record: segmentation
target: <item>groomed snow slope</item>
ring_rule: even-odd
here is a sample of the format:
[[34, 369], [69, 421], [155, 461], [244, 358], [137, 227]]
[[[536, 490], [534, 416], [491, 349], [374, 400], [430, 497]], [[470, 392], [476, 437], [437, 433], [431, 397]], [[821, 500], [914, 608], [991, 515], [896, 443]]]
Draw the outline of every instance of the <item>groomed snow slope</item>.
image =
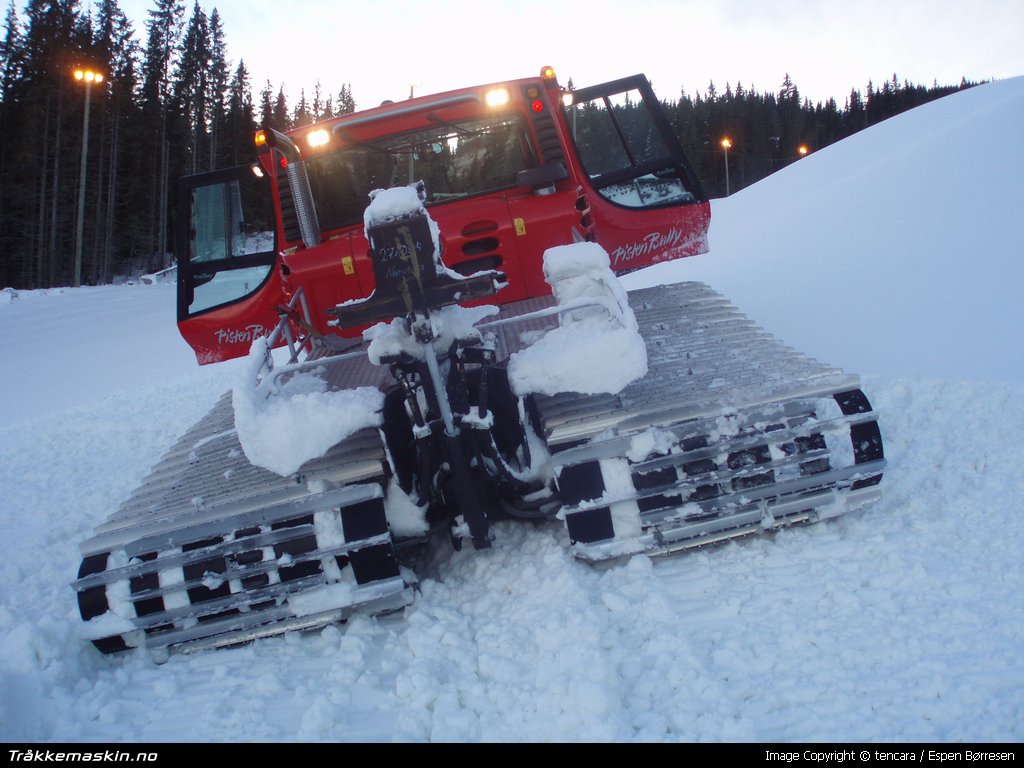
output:
[[709, 283], [787, 343], [804, 352], [857, 372], [993, 381], [1024, 381], [1024, 344], [1017, 343], [1024, 324], [1024, 247], [1020, 222], [1024, 207], [1024, 143], [1020, 139], [1024, 116], [1024, 78], [1015, 78], [954, 94], [892, 119], [806, 157], [735, 197], [714, 203], [709, 255], [661, 266], [627, 278], [627, 288], [691, 278]]
[[[0, 400], [6, 405], [0, 439], [0, 740], [873, 740], [1024, 740], [1023, 497], [1024, 374], [1019, 361], [1021, 247], [1016, 243], [1024, 149], [992, 135], [1024, 123], [1024, 79], [1014, 79], [961, 93], [890, 121], [819, 153], [714, 207], [712, 253], [630, 279], [704, 279], [794, 346], [867, 375], [864, 387], [880, 410], [890, 466], [880, 504], [837, 520], [654, 563], [644, 557], [601, 572], [568, 559], [561, 528], [499, 525], [492, 552], [439, 553], [417, 600], [402, 619], [358, 620], [308, 636], [289, 636], [155, 665], [142, 653], [103, 658], [80, 638], [71, 582], [78, 566], [77, 543], [125, 497], [165, 449], [241, 374], [237, 365], [169, 372], [164, 362], [184, 350], [173, 329], [173, 290], [161, 285], [26, 294], [0, 304]], [[985, 328], [964, 338], [961, 327]]]

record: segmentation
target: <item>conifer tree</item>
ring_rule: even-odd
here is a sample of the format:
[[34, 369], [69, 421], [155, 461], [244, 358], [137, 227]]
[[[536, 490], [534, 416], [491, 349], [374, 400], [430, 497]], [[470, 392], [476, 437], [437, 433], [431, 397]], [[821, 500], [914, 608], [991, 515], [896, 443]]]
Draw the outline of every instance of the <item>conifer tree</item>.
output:
[[21, 38], [20, 25], [15, 8], [14, 0], [10, 0], [3, 25], [3, 37], [0, 41], [0, 102], [3, 102], [10, 89], [11, 83], [18, 78], [20, 70]]
[[152, 231], [155, 236], [152, 245], [149, 269], [153, 272], [158, 266], [163, 266], [163, 256], [168, 244], [168, 214], [170, 175], [170, 163], [168, 139], [168, 111], [170, 99], [171, 74], [181, 33], [181, 22], [184, 10], [181, 0], [155, 0], [156, 7], [150, 10], [146, 24], [148, 36], [143, 69], [142, 104], [142, 120], [148, 136], [151, 178], [149, 216]]
[[275, 102], [273, 112], [273, 118], [271, 126], [277, 130], [282, 131], [287, 130], [290, 126], [290, 121], [283, 83], [280, 86]]
[[260, 126], [270, 126], [273, 121], [273, 113], [274, 107], [272, 98], [273, 92], [270, 80], [268, 78], [260, 95]]
[[306, 98], [304, 88], [300, 92], [300, 99], [294, 110], [291, 122], [292, 127], [301, 127], [310, 123], [312, 120]]
[[229, 129], [228, 142], [231, 152], [228, 165], [239, 165], [251, 160], [253, 156], [252, 142], [256, 129], [255, 111], [252, 99], [248, 73], [244, 60], [240, 60], [228, 88], [228, 97], [226, 123]]
[[210, 86], [209, 99], [210, 148], [208, 166], [211, 170], [219, 167], [221, 133], [223, 132], [226, 119], [226, 101], [229, 84], [229, 70], [223, 26], [218, 11], [214, 8], [209, 18], [210, 44]]
[[205, 13], [196, 0], [182, 42], [173, 87], [172, 105], [176, 120], [176, 143], [187, 148], [186, 171], [193, 174], [206, 169], [203, 165], [204, 159], [208, 158], [208, 120], [211, 95], [210, 79], [212, 58], [208, 20]]
[[344, 115], [353, 113], [356, 109], [356, 103], [353, 97], [351, 87], [351, 83], [341, 85], [335, 109], [335, 115]]

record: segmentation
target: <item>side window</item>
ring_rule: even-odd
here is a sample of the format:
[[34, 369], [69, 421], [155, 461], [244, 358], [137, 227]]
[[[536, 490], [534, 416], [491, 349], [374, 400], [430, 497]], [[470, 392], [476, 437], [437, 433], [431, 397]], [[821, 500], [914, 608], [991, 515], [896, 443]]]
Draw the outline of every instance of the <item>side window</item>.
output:
[[674, 138], [666, 139], [663, 126], [659, 126], [648, 100], [638, 88], [632, 88], [615, 93], [599, 92], [589, 88], [574, 94], [573, 103], [568, 107], [567, 118], [581, 163], [596, 191], [613, 203], [632, 208], [643, 208], [691, 202], [696, 199], [685, 181], [686, 177]]
[[179, 233], [179, 315], [186, 317], [242, 299], [258, 290], [273, 268], [276, 250], [274, 221], [269, 180], [252, 174], [250, 166], [183, 179], [179, 203], [179, 216], [186, 229]]

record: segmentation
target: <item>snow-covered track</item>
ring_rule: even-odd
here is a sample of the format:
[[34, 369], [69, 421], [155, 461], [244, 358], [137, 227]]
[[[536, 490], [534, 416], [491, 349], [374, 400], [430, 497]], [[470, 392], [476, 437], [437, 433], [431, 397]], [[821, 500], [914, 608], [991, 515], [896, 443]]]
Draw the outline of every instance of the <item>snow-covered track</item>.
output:
[[384, 451], [378, 430], [365, 428], [287, 478], [252, 465], [244, 455], [234, 430], [231, 396], [226, 394], [208, 415], [182, 437], [118, 511], [80, 546], [84, 559], [77, 579], [73, 584], [88, 634], [102, 651], [109, 652], [142, 645], [151, 648], [227, 645], [262, 635], [328, 624], [356, 612], [381, 612], [399, 608], [411, 601], [412, 589], [400, 573], [384, 510]]
[[799, 354], [766, 333], [710, 288], [696, 282], [637, 290], [629, 297], [648, 350], [649, 373], [616, 395], [581, 396], [569, 394], [538, 398], [538, 407], [556, 468], [565, 517], [576, 556], [590, 561], [602, 560], [640, 551], [652, 554], [666, 553], [779, 526], [831, 517], [876, 499], [885, 463], [877, 416], [861, 391], [858, 378]]
[[[785, 525], [831, 517], [876, 499], [885, 462], [876, 417], [856, 378], [791, 350], [752, 323], [713, 290], [696, 282], [636, 290], [629, 298], [647, 352], [648, 374], [616, 394], [532, 396], [548, 448], [574, 555], [594, 563], [640, 552], [656, 556]], [[385, 506], [390, 474], [382, 433], [372, 427], [357, 432], [286, 477], [250, 464], [239, 443], [230, 395], [225, 395], [209, 414], [182, 437], [119, 510], [80, 546], [84, 559], [75, 588], [89, 637], [106, 653], [136, 646], [184, 651], [233, 644], [261, 636], [322, 626], [357, 613], [383, 613], [410, 603], [414, 577], [399, 567]], [[557, 322], [550, 297], [506, 305], [494, 324], [499, 360], [520, 351]], [[333, 389], [394, 385], [386, 369], [350, 355], [323, 359], [323, 375]]]

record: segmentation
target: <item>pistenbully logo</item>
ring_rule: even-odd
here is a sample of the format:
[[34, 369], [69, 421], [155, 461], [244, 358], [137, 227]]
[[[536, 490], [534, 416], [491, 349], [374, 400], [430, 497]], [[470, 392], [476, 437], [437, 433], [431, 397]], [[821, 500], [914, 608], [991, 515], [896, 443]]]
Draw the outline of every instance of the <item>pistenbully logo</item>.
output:
[[265, 334], [267, 329], [260, 324], [252, 324], [243, 329], [220, 329], [215, 332], [216, 339], [218, 344], [225, 344], [250, 343], [255, 339]]
[[616, 266], [677, 245], [684, 238], [684, 231], [673, 226], [667, 233], [653, 232], [647, 235], [640, 241], [617, 247], [612, 254], [612, 264]]

